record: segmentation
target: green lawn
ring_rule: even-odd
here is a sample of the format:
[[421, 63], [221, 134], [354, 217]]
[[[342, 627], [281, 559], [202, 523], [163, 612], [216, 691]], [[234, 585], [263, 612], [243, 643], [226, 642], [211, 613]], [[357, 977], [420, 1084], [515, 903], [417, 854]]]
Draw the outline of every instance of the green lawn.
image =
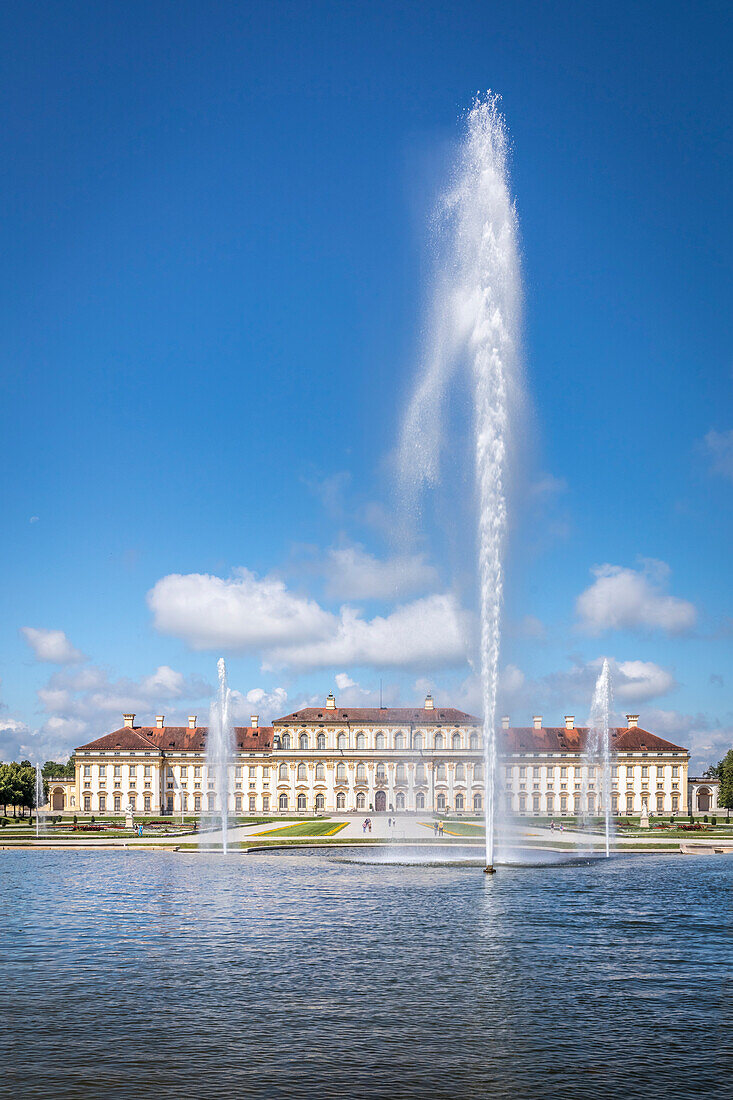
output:
[[254, 835], [259, 836], [279, 836], [283, 838], [301, 836], [311, 837], [322, 836], [332, 836], [339, 832], [345, 827], [346, 823], [335, 823], [331, 821], [303, 821], [283, 827], [266, 830]]

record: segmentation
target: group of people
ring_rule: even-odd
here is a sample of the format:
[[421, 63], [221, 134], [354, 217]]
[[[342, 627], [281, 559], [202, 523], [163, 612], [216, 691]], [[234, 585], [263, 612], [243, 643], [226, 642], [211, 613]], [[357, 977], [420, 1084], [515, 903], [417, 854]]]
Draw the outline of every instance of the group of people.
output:
[[444, 824], [442, 820], [433, 822], [434, 834], [436, 836], [444, 836]]
[[[554, 820], [550, 822], [550, 828], [553, 832], [556, 828]], [[560, 832], [564, 831], [563, 823], [561, 822], [558, 827]]]
[[367, 832], [371, 833], [372, 829], [372, 824], [371, 819], [365, 818], [362, 828], [363, 828], [363, 833], [367, 834]]

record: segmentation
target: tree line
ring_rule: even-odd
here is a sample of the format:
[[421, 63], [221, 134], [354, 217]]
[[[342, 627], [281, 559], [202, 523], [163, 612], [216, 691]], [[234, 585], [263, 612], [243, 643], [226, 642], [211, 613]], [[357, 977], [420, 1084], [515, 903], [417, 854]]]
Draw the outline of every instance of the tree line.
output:
[[724, 808], [733, 809], [733, 748], [731, 748], [717, 765], [710, 767], [705, 774], [705, 778], [717, 778], [720, 782], [718, 797], [718, 805]]
[[[8, 807], [12, 808], [14, 816], [18, 816], [18, 810], [24, 817], [27, 810], [30, 814], [36, 806], [36, 768], [28, 759], [18, 762], [0, 763], [0, 804], [3, 810], [3, 817], [7, 816]], [[63, 764], [48, 760], [42, 767], [44, 801], [48, 799], [49, 778], [73, 778], [75, 774], [75, 764], [73, 756], [68, 763]]]

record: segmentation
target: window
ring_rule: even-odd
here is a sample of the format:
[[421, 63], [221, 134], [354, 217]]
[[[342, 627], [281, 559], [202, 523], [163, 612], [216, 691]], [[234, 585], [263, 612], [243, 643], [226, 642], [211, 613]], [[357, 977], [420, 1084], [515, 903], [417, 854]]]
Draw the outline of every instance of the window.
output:
[[130, 806], [132, 811], [134, 812], [136, 808], [136, 799], [134, 794], [131, 794], [129, 800]]
[[404, 764], [400, 763], [401, 764], [397, 764], [395, 771], [395, 782], [399, 784], [405, 782], [406, 773]]
[[439, 763], [436, 767], [436, 781], [446, 781], [446, 765], [443, 763]]
[[470, 735], [469, 742], [469, 746], [471, 751], [479, 751], [479, 738], [478, 734], [474, 732]]
[[662, 813], [664, 808], [664, 796], [660, 794], [657, 797], [656, 801], [657, 809], [657, 813]]
[[315, 770], [315, 777], [316, 781], [325, 781], [325, 766], [321, 763], [317, 763]]
[[519, 794], [519, 811], [523, 813], [526, 811], [526, 794]]
[[291, 746], [290, 737], [289, 733], [284, 733], [281, 737], [281, 748], [285, 750], [289, 750]]
[[268, 766], [264, 766], [262, 770], [263, 778], [265, 781], [269, 781], [269, 778], [270, 770]]
[[366, 737], [364, 733], [358, 733], [356, 739], [356, 746], [357, 750], [366, 750]]
[[595, 812], [595, 796], [593, 793], [589, 793], [588, 798], [588, 811], [592, 816]]
[[167, 778], [173, 778], [173, 768], [169, 766], [167, 768]]
[[319, 733], [317, 736], [317, 750], [326, 750], [326, 737], [324, 733]]
[[522, 779], [526, 778], [526, 766], [520, 766], [519, 769], [519, 775], [520, 779]]
[[425, 768], [424, 764], [420, 763], [416, 766], [415, 777], [415, 782], [418, 784], [425, 784], [426, 780], [426, 775]]
[[613, 779], [618, 777], [618, 767], [617, 765], [613, 765], [611, 769], [611, 773]]
[[629, 814], [633, 812], [633, 804], [634, 800], [632, 795], [628, 795], [626, 799], [626, 813]]
[[91, 777], [91, 765], [86, 764], [88, 765], [84, 765], [84, 777], [86, 778]]
[[483, 764], [475, 764], [473, 770], [473, 776], [474, 782], [483, 781]]
[[83, 800], [84, 808], [84, 812], [91, 812], [91, 796], [85, 795]]
[[581, 810], [581, 801], [580, 796], [576, 795], [574, 797], [574, 811], [575, 815], [580, 814]]
[[235, 797], [235, 812], [241, 813], [242, 809], [242, 798], [240, 794]]
[[538, 814], [540, 810], [540, 797], [537, 795], [533, 795], [533, 813]]
[[457, 794], [455, 800], [455, 807], [457, 811], [462, 811], [464, 808], [464, 796], [461, 794]]
[[404, 810], [405, 806], [405, 798], [404, 793], [400, 792], [396, 796], [395, 804], [397, 810]]
[[375, 741], [375, 746], [377, 750], [383, 750], [385, 747], [385, 738], [383, 733], [377, 733]]
[[438, 811], [445, 811], [446, 805], [446, 799], [444, 794], [440, 792], [437, 796], [436, 804]]
[[634, 765], [630, 764], [626, 766], [626, 770], [627, 782], [629, 783], [633, 781], [634, 769]]
[[657, 765], [656, 772], [658, 781], [663, 781], [665, 769], [663, 765]]
[[366, 782], [366, 771], [364, 763], [358, 763], [356, 771], [356, 782]]
[[152, 772], [151, 767], [152, 766], [148, 764], [144, 765], [144, 777], [147, 778], [151, 777]]
[[181, 766], [180, 770], [180, 774], [182, 779], [186, 779], [187, 777], [187, 773], [188, 769], [187, 766]]
[[357, 794], [356, 803], [357, 809], [364, 809], [366, 805], [366, 799], [364, 793], [359, 792], [361, 793]]
[[473, 796], [473, 807], [474, 811], [482, 811], [482, 796], [478, 793]]
[[347, 748], [347, 738], [345, 733], [339, 733], [337, 740], [337, 746], [339, 750], [343, 750]]
[[342, 791], [341, 793], [337, 794], [336, 800], [336, 804], [337, 810], [341, 810], [345, 809], [345, 805], [346, 799], [345, 795]]
[[118, 814], [121, 810], [121, 797], [118, 795], [114, 795], [114, 812]]
[[561, 766], [560, 769], [560, 775], [561, 779], [566, 779], [567, 777], [567, 766]]
[[106, 778], [106, 765], [99, 765], [98, 770], [100, 779], [101, 778]]
[[533, 769], [533, 776], [535, 779], [539, 779], [541, 774], [541, 770], [539, 766], [534, 766]]
[[421, 733], [415, 733], [413, 737], [413, 748], [417, 751], [421, 751], [423, 747], [423, 738]]
[[642, 765], [641, 770], [642, 779], [648, 778], [648, 772], [649, 770], [647, 765]]
[[181, 810], [183, 811], [187, 810], [188, 806], [187, 794], [184, 791], [181, 796]]
[[208, 793], [207, 797], [208, 809], [209, 812], [213, 812], [216, 808], [215, 803], [215, 795], [212, 793]]
[[114, 771], [113, 773], [115, 778], [120, 778], [121, 776], [121, 765], [117, 764], [115, 765], [114, 766]]
[[677, 813], [679, 806], [679, 799], [678, 795], [672, 794], [672, 811]]
[[562, 794], [560, 798], [560, 809], [562, 813], [567, 813], [567, 795]]
[[305, 781], [307, 778], [307, 766], [304, 762], [298, 763], [297, 773], [297, 777], [298, 781]]
[[554, 814], [554, 795], [551, 794], [547, 796], [547, 810], [548, 814]]
[[256, 766], [250, 765], [248, 768], [248, 774], [249, 778], [256, 778], [257, 770]]
[[346, 782], [346, 765], [342, 762], [337, 765], [337, 782]]
[[308, 734], [302, 733], [299, 738], [299, 746], [300, 750], [307, 750], [309, 746]]
[[462, 746], [461, 745], [461, 735], [458, 733], [454, 733], [452, 737], [452, 748], [455, 750], [460, 750]]
[[617, 814], [619, 810], [619, 797], [617, 793], [613, 793], [611, 800], [611, 809], [613, 814]]
[[251, 813], [255, 812], [256, 808], [256, 796], [250, 794], [248, 801], [249, 808], [249, 812]]
[[194, 778], [201, 778], [201, 766], [197, 765], [195, 766], [194, 767]]
[[304, 812], [306, 809], [306, 794], [299, 794], [297, 800], [297, 807], [299, 812]]
[[422, 792], [418, 792], [416, 796], [416, 808], [419, 810], [423, 810], [425, 806], [425, 797]]
[[150, 813], [151, 809], [151, 796], [147, 795], [144, 798], [144, 813]]
[[288, 798], [287, 794], [281, 794], [279, 797], [279, 811], [287, 811], [288, 807]]
[[398, 751], [404, 750], [404, 736], [401, 732], [396, 734], [395, 739], [395, 750]]
[[288, 765], [285, 763], [281, 763], [279, 767], [278, 776], [280, 781], [287, 780], [288, 778]]
[[270, 801], [269, 796], [263, 796], [263, 810], [265, 813], [269, 813], [270, 805]]
[[672, 777], [674, 778], [678, 778], [679, 776], [679, 766], [677, 765], [673, 765], [672, 768]]
[[442, 750], [444, 747], [444, 739], [442, 733], [436, 733], [434, 740], [434, 748], [437, 750]]
[[325, 808], [325, 799], [323, 794], [317, 794], [315, 802], [316, 811], [323, 811]]
[[106, 812], [106, 795], [100, 795], [99, 800], [99, 809], [100, 813]]

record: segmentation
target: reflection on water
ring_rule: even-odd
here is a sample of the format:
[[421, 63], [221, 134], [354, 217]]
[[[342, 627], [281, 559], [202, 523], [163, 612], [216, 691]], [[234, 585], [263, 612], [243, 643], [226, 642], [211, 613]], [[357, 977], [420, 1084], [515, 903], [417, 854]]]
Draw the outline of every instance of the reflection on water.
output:
[[238, 856], [160, 853], [19, 851], [0, 854], [1, 1061], [5, 1094], [45, 1098], [322, 1097], [343, 1098], [626, 1097], [630, 1094], [723, 1097], [730, 1042], [722, 991], [730, 961], [729, 862], [723, 857], [632, 856], [541, 869], [517, 867], [490, 877], [471, 866], [393, 866], [337, 862], [325, 852]]

